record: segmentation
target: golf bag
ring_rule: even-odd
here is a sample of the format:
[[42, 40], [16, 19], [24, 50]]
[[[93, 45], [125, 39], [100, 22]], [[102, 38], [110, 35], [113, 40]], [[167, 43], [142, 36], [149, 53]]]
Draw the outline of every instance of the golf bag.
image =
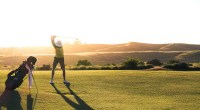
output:
[[9, 76], [6, 81], [5, 83], [6, 87], [6, 90], [13, 90], [19, 87], [23, 82], [23, 80], [21, 79], [15, 78], [15, 76]]
[[7, 90], [13, 90], [17, 88], [22, 84], [24, 79], [23, 79], [26, 75], [28, 72], [27, 68], [26, 67], [26, 62], [24, 61], [22, 65], [20, 65], [18, 69], [14, 70], [9, 73], [6, 81], [5, 84]]

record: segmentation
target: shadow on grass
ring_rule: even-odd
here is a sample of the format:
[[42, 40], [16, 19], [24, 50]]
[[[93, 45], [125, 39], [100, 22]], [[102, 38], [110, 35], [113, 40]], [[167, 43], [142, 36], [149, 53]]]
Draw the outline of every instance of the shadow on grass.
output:
[[76, 110], [93, 110], [93, 108], [92, 108], [87, 104], [78, 96], [77, 96], [75, 92], [73, 92], [69, 86], [70, 85], [66, 85], [66, 86], [69, 90], [71, 94], [72, 95], [73, 95], [76, 100], [78, 103], [78, 104], [74, 102], [68, 98], [63, 94], [59, 91], [61, 90], [57, 90], [59, 89], [53, 84], [51, 84], [54, 88], [59, 95], [60, 93], [60, 95], [65, 101], [67, 103]]
[[8, 110], [23, 110], [23, 109], [20, 103], [21, 103], [21, 97], [18, 91], [4, 90], [4, 91], [0, 97], [0, 110], [2, 109], [2, 107], [6, 108]]

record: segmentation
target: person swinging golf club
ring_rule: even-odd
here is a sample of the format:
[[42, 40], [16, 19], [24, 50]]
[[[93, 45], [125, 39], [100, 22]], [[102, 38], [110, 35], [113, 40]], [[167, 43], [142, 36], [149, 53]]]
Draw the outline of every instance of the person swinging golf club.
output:
[[56, 38], [59, 38], [56, 36], [51, 36], [51, 42], [53, 46], [55, 49], [55, 55], [53, 63], [52, 73], [50, 83], [51, 84], [55, 83], [53, 82], [55, 71], [55, 69], [58, 63], [60, 64], [63, 74], [63, 81], [64, 79], [63, 83], [65, 84], [69, 84], [71, 83], [67, 81], [65, 77], [65, 69], [64, 56], [64, 52], [62, 44], [62, 41], [59, 39], [56, 40]]

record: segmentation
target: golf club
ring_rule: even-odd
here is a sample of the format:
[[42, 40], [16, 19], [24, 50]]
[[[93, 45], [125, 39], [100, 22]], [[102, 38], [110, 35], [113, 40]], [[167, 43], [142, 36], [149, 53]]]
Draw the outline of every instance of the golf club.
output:
[[33, 81], [34, 81], [37, 92], [38, 94], [38, 88], [35, 80], [33, 75], [32, 73]]
[[35, 84], [36, 90], [37, 90], [34, 102], [32, 108], [32, 110], [34, 110], [34, 109], [36, 102], [38, 92], [38, 88], [34, 77], [32, 73], [33, 80]]

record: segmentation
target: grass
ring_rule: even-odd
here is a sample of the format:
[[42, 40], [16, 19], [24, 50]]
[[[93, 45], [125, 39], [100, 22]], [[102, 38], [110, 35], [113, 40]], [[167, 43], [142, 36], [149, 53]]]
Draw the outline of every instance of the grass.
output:
[[34, 86], [31, 90], [30, 96], [27, 87], [27, 78], [24, 82], [16, 91], [12, 91], [4, 92], [4, 83], [6, 79], [6, 75], [9, 71], [5, 70], [1, 70], [0, 73], [0, 108], [3, 110], [7, 108], [17, 110], [24, 109], [33, 110], [31, 109], [42, 110], [74, 110], [72, 109], [81, 110], [99, 109], [106, 110], [172, 110], [196, 110], [200, 108], [200, 72], [196, 72], [168, 71], [147, 71], [117, 70], [115, 71], [111, 70], [78, 71], [67, 71], [67, 79], [72, 83], [69, 89], [62, 83], [62, 76], [61, 71], [56, 71], [55, 78], [55, 85], [50, 85], [49, 83], [51, 71], [36, 71], [34, 75], [39, 90], [38, 95]]

